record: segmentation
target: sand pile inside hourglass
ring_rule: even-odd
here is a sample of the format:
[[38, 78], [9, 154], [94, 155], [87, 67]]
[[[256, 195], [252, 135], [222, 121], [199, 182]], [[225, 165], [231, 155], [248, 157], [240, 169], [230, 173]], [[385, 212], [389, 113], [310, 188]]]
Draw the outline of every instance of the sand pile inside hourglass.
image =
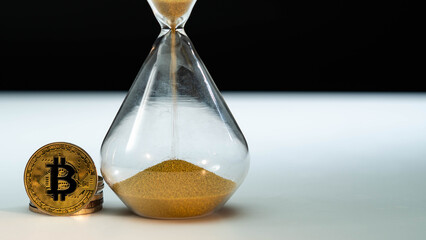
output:
[[233, 181], [223, 178], [198, 166], [182, 160], [168, 160], [144, 170], [129, 178], [113, 185], [112, 188], [123, 201], [126, 205], [140, 215], [157, 218], [182, 218], [200, 216], [210, 213], [220, 206], [228, 199], [235, 189], [236, 185]]
[[152, 0], [153, 3], [160, 14], [161, 14], [168, 19], [173, 23], [180, 17], [182, 16], [187, 12], [191, 5], [195, 0]]

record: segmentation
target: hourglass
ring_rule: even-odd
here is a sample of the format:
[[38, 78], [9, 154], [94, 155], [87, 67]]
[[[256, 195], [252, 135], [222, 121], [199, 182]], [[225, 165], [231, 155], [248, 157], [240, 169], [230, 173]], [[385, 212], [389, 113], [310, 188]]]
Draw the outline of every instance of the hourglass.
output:
[[102, 163], [101, 170], [105, 180], [122, 201], [135, 213], [141, 216], [155, 218], [187, 218], [205, 216], [221, 208], [241, 184], [247, 173], [249, 166], [249, 154], [246, 140], [207, 70], [195, 50], [192, 43], [184, 31], [184, 27], [196, 0], [147, 0], [161, 26], [161, 31], [115, 118], [105, 138], [101, 148]]

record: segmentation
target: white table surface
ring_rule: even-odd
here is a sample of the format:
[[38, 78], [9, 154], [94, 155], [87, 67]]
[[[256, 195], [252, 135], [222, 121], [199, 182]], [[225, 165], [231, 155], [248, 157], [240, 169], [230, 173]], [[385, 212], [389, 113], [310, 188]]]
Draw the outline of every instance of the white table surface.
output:
[[23, 172], [27, 161], [34, 151], [46, 143], [57, 141], [67, 141], [83, 147], [93, 158], [99, 169], [100, 165], [99, 147], [126, 93], [12, 93], [0, 92], [0, 239], [133, 239], [310, 239], [339, 240], [362, 239], [426, 239], [426, 94], [345, 94], [259, 93], [224, 93], [225, 98], [247, 139], [251, 154], [251, 167], [245, 182], [220, 212], [205, 218], [189, 220], [157, 220], [141, 218], [131, 213], [106, 185], [104, 192], [104, 210], [92, 215], [72, 217], [52, 217], [28, 212], [28, 202], [23, 183]]

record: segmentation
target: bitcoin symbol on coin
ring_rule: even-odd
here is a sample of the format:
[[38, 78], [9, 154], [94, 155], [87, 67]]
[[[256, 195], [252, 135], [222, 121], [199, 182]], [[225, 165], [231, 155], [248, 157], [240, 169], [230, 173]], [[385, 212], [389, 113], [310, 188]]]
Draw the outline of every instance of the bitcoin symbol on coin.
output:
[[[67, 165], [64, 157], [60, 157], [60, 162], [58, 163], [59, 158], [54, 156], [53, 164], [46, 164], [46, 168], [47, 167], [51, 169], [50, 175], [50, 190], [48, 190], [46, 194], [53, 195], [53, 201], [57, 201], [60, 194], [60, 201], [65, 201], [65, 197], [69, 194], [73, 193], [76, 189], [77, 183], [72, 177], [75, 173], [74, 169], [71, 165]], [[59, 190], [59, 182], [60, 180], [68, 182], [69, 187], [64, 190]], [[59, 176], [59, 169], [61, 168], [67, 171], [67, 174], [64, 176]]]

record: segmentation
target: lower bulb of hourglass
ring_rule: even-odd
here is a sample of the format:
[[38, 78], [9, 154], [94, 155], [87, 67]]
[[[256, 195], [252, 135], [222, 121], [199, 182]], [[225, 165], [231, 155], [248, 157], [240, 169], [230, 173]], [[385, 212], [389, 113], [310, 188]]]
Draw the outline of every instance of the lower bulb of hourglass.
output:
[[[179, 103], [179, 117], [176, 124], [179, 130], [178, 135], [179, 143], [171, 142], [170, 133], [172, 129], [169, 100], [166, 99], [163, 106], [158, 98], [153, 106], [145, 106], [143, 113], [145, 120], [138, 129], [134, 128], [135, 121], [142, 116], [137, 111], [127, 114], [126, 120], [115, 127], [114, 131], [104, 143], [102, 150], [102, 173], [113, 190], [127, 206], [139, 215], [154, 218], [184, 218], [204, 216], [217, 210], [225, 203], [238, 187], [246, 173], [248, 165], [248, 152], [245, 144], [239, 140], [237, 136], [232, 139], [228, 137], [229, 132], [225, 125], [203, 104], [190, 101]], [[176, 148], [176, 153], [172, 154], [172, 148]]]

